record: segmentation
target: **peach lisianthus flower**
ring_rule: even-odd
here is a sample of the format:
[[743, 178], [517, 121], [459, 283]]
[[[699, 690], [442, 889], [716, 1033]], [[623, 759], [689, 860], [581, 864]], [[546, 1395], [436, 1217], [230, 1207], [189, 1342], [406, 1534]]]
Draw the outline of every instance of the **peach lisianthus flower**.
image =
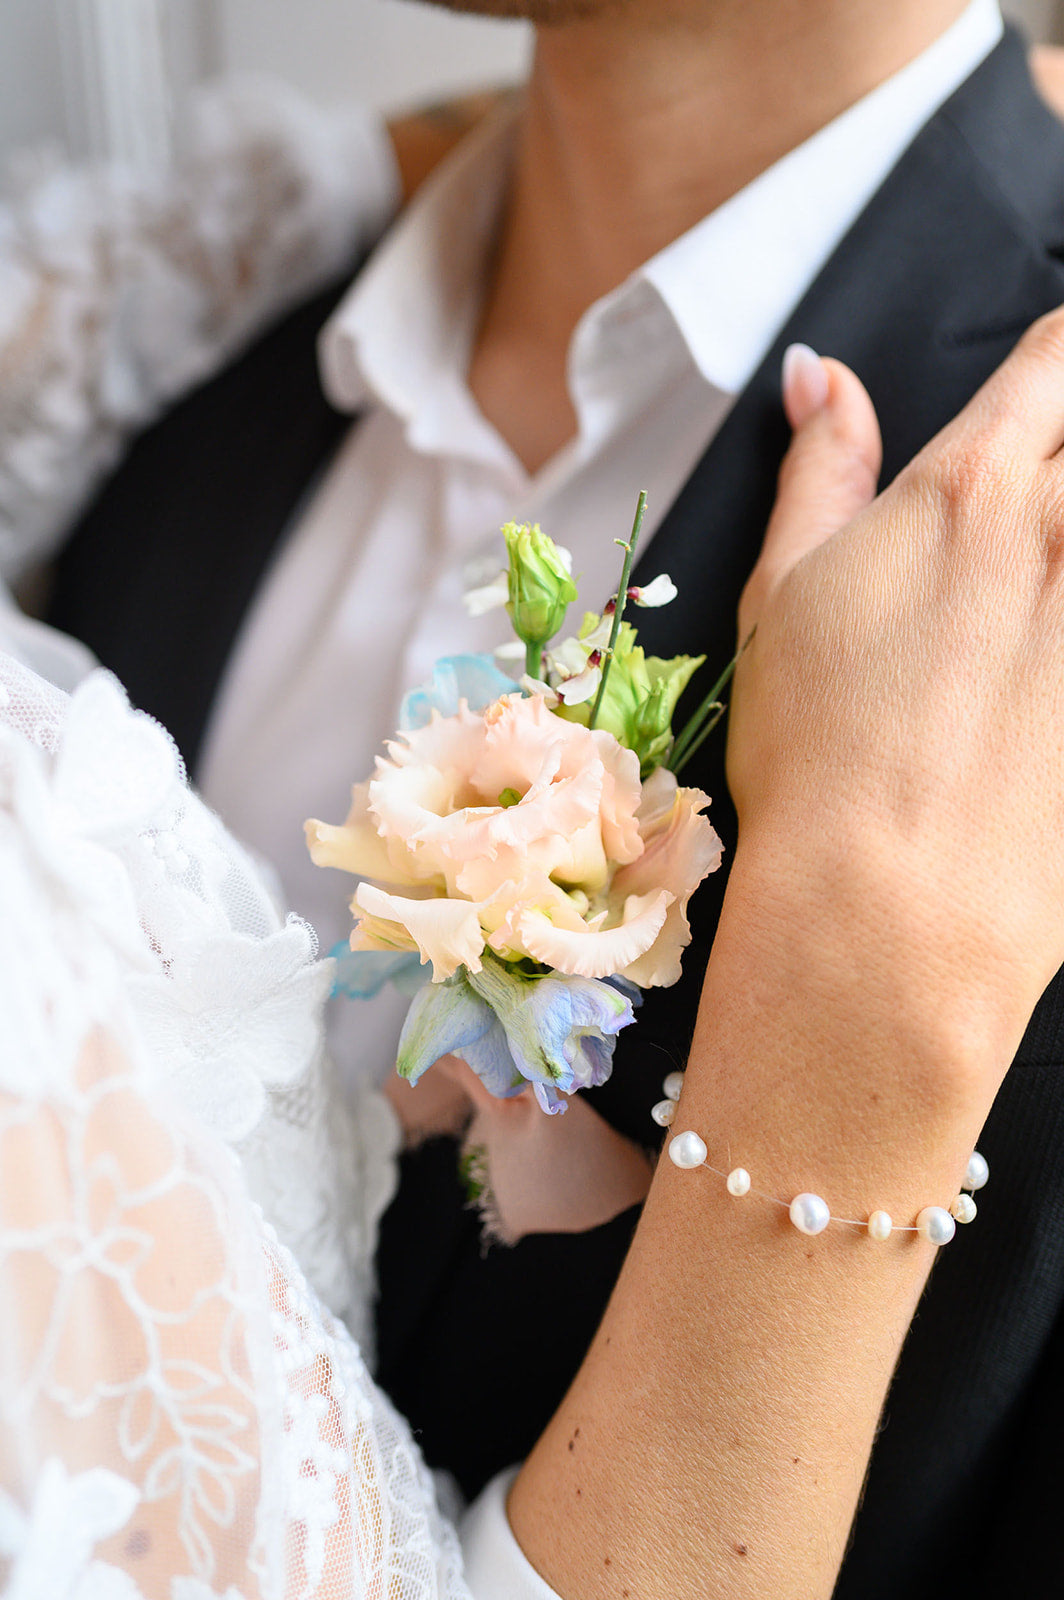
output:
[[663, 768], [641, 786], [638, 759], [609, 733], [562, 720], [537, 696], [506, 694], [477, 714], [461, 702], [456, 716], [440, 716], [392, 741], [369, 783], [354, 788], [352, 809], [343, 827], [307, 823], [308, 842], [313, 860], [363, 877], [352, 905], [357, 920], [351, 941], [354, 950], [415, 950], [433, 966], [433, 981], [442, 983], [461, 967], [478, 974], [486, 952], [506, 962], [528, 960], [564, 974], [592, 978], [619, 975], [643, 986], [675, 982], [682, 950], [691, 938], [685, 911], [689, 895], [720, 858], [720, 840], [701, 813], [709, 799], [698, 790], [680, 788]]

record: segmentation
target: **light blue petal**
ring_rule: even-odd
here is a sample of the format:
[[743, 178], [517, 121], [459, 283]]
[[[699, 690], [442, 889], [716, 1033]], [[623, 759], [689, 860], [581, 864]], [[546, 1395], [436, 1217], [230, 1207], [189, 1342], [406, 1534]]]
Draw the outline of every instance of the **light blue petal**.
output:
[[535, 1096], [542, 1110], [549, 1115], [563, 1114], [567, 1109], [567, 1099], [565, 1095], [550, 1085], [542, 1082], [536, 1082], [533, 1086]]
[[591, 1030], [584, 1032], [574, 1031], [572, 1037], [576, 1047], [573, 1063], [573, 1072], [579, 1088], [596, 1087], [607, 1081], [611, 1074], [613, 1052], [616, 1041], [615, 1036], [607, 1035]]
[[431, 681], [410, 692], [403, 701], [400, 716], [400, 729], [407, 731], [427, 726], [434, 710], [444, 717], [457, 715], [460, 700], [465, 699], [471, 711], [478, 712], [504, 694], [517, 692], [520, 686], [500, 671], [491, 656], [467, 654], [441, 658], [435, 664]]
[[621, 975], [615, 974], [601, 980], [615, 989], [628, 999], [634, 1008], [638, 1008], [643, 1002], [642, 990], [634, 983]]
[[492, 1093], [504, 1098], [523, 1087], [507, 1047], [506, 1038], [490, 1006], [471, 990], [463, 969], [442, 984], [425, 983], [414, 996], [399, 1041], [397, 1065], [398, 1074], [415, 1084], [424, 1071], [443, 1055], [453, 1052], [469, 1062]]
[[599, 980], [560, 975], [538, 979], [520, 1015], [521, 1022], [541, 1036], [556, 1038], [564, 1032], [559, 1048], [567, 1069], [565, 1078], [556, 1080], [569, 1094], [579, 1088], [594, 1087], [606, 1081], [612, 1069], [612, 1058], [616, 1035], [634, 1019], [630, 1002], [611, 985]]
[[534, 1085], [540, 1105], [552, 1114], [565, 1109], [564, 1095], [605, 1081], [610, 1074], [615, 1034], [634, 1019], [631, 1002], [614, 987], [602, 981], [558, 974], [533, 978], [489, 959], [478, 974], [469, 974], [469, 984], [500, 1020], [518, 1073]]
[[333, 947], [330, 955], [335, 963], [332, 996], [342, 995], [352, 999], [369, 999], [374, 997], [386, 983], [392, 983], [400, 992], [413, 993], [425, 981], [418, 952], [365, 951], [353, 952], [345, 940]]
[[506, 1033], [498, 1019], [494, 1019], [491, 1028], [478, 1039], [455, 1048], [455, 1052], [475, 1071], [491, 1094], [498, 1098], [511, 1098], [521, 1093], [526, 1087], [526, 1082], [515, 1066]]

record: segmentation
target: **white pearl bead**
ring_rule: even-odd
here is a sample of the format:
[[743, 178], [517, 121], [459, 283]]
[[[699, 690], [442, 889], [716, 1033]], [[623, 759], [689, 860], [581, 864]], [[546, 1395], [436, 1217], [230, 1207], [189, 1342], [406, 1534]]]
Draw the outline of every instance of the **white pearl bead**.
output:
[[665, 1078], [662, 1087], [665, 1097], [671, 1101], [675, 1102], [679, 1100], [684, 1085], [684, 1073], [680, 1071], [674, 1071]]
[[652, 1109], [651, 1114], [654, 1121], [663, 1128], [669, 1127], [673, 1122], [676, 1111], [676, 1105], [674, 1101], [666, 1099], [657, 1103]]
[[950, 1213], [956, 1221], [962, 1224], [967, 1224], [973, 1221], [977, 1214], [977, 1205], [970, 1195], [963, 1193], [956, 1197], [949, 1208]]
[[809, 1193], [804, 1193], [797, 1196], [791, 1203], [789, 1210], [790, 1220], [799, 1231], [808, 1235], [816, 1235], [824, 1231], [830, 1220], [830, 1213], [827, 1203], [819, 1196]]
[[742, 1197], [749, 1193], [751, 1186], [751, 1180], [749, 1172], [738, 1166], [728, 1174], [726, 1181], [727, 1188], [730, 1194], [735, 1197]]
[[867, 1225], [868, 1232], [871, 1238], [877, 1241], [883, 1241], [890, 1237], [893, 1230], [893, 1222], [891, 1216], [883, 1210], [877, 1210], [870, 1215]]
[[947, 1210], [938, 1206], [927, 1206], [919, 1213], [916, 1220], [916, 1226], [921, 1235], [935, 1246], [941, 1246], [947, 1243], [954, 1237], [956, 1230], [956, 1222]]
[[669, 1155], [675, 1165], [682, 1169], [694, 1169], [706, 1163], [708, 1152], [705, 1143], [695, 1132], [689, 1130], [674, 1136], [669, 1143]]
[[976, 1150], [968, 1160], [963, 1187], [972, 1190], [979, 1190], [987, 1183], [989, 1176], [989, 1168], [987, 1160]]

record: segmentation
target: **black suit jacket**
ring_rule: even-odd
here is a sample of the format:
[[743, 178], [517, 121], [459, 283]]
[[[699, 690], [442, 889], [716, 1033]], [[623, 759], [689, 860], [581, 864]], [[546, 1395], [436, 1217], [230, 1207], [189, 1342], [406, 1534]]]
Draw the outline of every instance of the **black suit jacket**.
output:
[[[657, 653], [707, 652], [713, 665], [730, 655], [737, 595], [758, 550], [787, 436], [777, 388], [782, 351], [795, 338], [848, 362], [866, 382], [884, 427], [886, 482], [959, 409], [1034, 318], [1064, 299], [1064, 132], [1033, 93], [1020, 40], [1012, 33], [924, 129], [806, 295], [665, 518], [636, 576], [670, 571], [680, 596], [667, 610], [643, 614], [640, 639]], [[1055, 1508], [1064, 1480], [1064, 992], [1056, 981], [1040, 1004], [981, 1142], [993, 1169], [977, 1222], [943, 1252], [902, 1356], [838, 1592], [840, 1600], [939, 1599], [943, 1586], [999, 1596], [1058, 1597], [1064, 1592], [1064, 1561]], [[347, 426], [322, 400], [314, 366], [314, 336], [340, 291], [336, 285], [291, 317], [143, 438], [76, 532], [60, 564], [51, 620], [86, 640], [129, 686], [133, 698], [170, 725], [193, 768], [209, 704], [238, 625], [297, 503]], [[634, 1211], [582, 1236], [537, 1236], [485, 1254], [456, 1182], [454, 1145], [442, 1140], [405, 1159], [401, 1190], [385, 1220], [380, 1251], [380, 1378], [419, 1431], [429, 1461], [453, 1469], [469, 1492], [528, 1449], [560, 1398], [594, 1330], [637, 1218]], [[599, 1111], [636, 1140], [651, 1142], [650, 1110], [665, 1072], [682, 1063], [725, 882], [721, 871], [693, 903], [694, 943], [678, 988], [648, 995], [637, 1026], [621, 1038], [613, 1080], [593, 1097]], [[706, 746], [688, 776], [714, 795], [713, 819], [730, 847], [735, 835], [719, 737]]]

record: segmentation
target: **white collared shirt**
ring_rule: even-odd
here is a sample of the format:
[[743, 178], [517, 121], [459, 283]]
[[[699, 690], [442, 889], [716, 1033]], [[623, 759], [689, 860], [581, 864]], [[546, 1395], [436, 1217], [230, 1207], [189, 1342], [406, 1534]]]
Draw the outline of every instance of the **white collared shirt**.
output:
[[[312, 866], [302, 844], [304, 818], [343, 819], [352, 782], [368, 776], [382, 740], [395, 729], [400, 699], [446, 653], [494, 648], [508, 631], [501, 612], [470, 621], [460, 603], [470, 565], [501, 552], [498, 530], [506, 520], [535, 521], [572, 552], [583, 605], [599, 608], [617, 585], [616, 537], [627, 536], [638, 489], [649, 491], [648, 533], [656, 526], [801, 296], [925, 121], [994, 47], [1003, 28], [996, 0], [973, 0], [959, 20], [919, 57], [756, 179], [584, 313], [571, 340], [567, 376], [579, 431], [540, 471], [530, 475], [477, 406], [465, 382], [487, 263], [496, 232], [512, 150], [512, 118], [495, 119], [475, 132], [431, 181], [383, 242], [322, 335], [322, 379], [335, 405], [363, 415], [311, 496], [251, 608], [229, 666], [210, 726], [201, 775], [203, 792], [233, 830], [277, 866], [290, 905], [313, 922], [325, 951], [349, 932], [350, 879]], [[382, 1074], [390, 1067], [406, 1000], [386, 993], [373, 1002], [340, 1002], [332, 1038], [340, 1058]]]

